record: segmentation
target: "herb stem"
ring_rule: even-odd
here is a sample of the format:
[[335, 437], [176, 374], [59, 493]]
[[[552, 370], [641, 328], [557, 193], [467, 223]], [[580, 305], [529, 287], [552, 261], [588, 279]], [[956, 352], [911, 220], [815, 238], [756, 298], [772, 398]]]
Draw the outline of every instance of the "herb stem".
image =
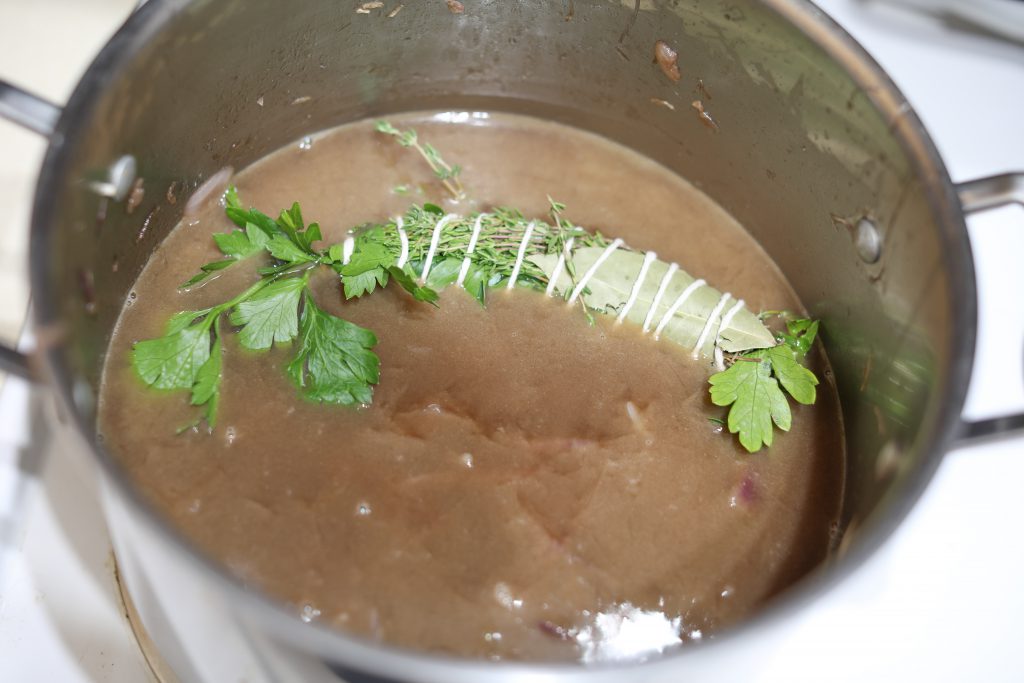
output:
[[277, 281], [288, 275], [304, 272], [304, 280], [308, 282], [310, 271], [320, 262], [308, 262], [293, 270], [286, 271], [272, 276], [264, 277], [254, 283], [248, 288], [230, 300], [210, 309], [206, 320], [208, 321], [233, 308], [239, 304], [249, 299], [261, 290], [273, 282]]
[[413, 148], [421, 155], [435, 173], [441, 180], [443, 185], [456, 200], [462, 200], [465, 196], [465, 191], [458, 177], [457, 172], [437, 155], [436, 151], [431, 153], [417, 142], [412, 143]]
[[303, 263], [295, 267], [274, 274], [269, 280], [277, 280], [292, 275], [302, 273], [306, 273], [305, 277], [308, 282], [309, 272], [322, 263], [322, 259], [316, 259], [318, 260]]
[[428, 143], [421, 144], [415, 131], [411, 129], [404, 131], [399, 130], [383, 119], [376, 123], [377, 132], [395, 136], [403, 147], [411, 147], [418, 152], [455, 200], [462, 200], [465, 196], [465, 191], [459, 179], [461, 168], [457, 166], [453, 166], [444, 161], [437, 149]]

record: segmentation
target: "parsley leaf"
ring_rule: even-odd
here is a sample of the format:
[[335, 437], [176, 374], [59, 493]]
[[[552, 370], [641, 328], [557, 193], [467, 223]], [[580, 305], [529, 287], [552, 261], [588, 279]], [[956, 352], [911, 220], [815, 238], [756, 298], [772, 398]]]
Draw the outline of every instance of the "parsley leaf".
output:
[[265, 233], [253, 223], [248, 223], [245, 230], [235, 230], [229, 233], [218, 233], [213, 235], [213, 239], [222, 253], [229, 258], [208, 263], [201, 266], [200, 272], [179, 287], [186, 288], [199, 283], [215, 272], [228, 267], [238, 261], [265, 250], [269, 239]]
[[307, 290], [305, 294], [300, 335], [300, 346], [293, 361], [287, 367], [288, 373], [305, 397], [314, 401], [345, 405], [368, 404], [372, 401], [372, 384], [379, 382], [379, 358], [371, 351], [378, 341], [371, 331], [327, 313], [318, 307]]
[[225, 201], [226, 205], [225, 212], [228, 218], [240, 228], [245, 229], [251, 224], [257, 227], [269, 238], [281, 232], [280, 228], [273, 219], [256, 209], [244, 209], [238, 197], [236, 186], [230, 186], [225, 195]]
[[787, 333], [778, 335], [782, 343], [770, 348], [748, 352], [739, 356], [730, 368], [709, 377], [711, 400], [715, 405], [729, 407], [728, 420], [729, 431], [738, 435], [741, 444], [751, 453], [756, 452], [763, 446], [770, 446], [773, 438], [773, 423], [784, 431], [788, 431], [791, 423], [791, 411], [783, 389], [799, 404], [812, 405], [816, 399], [817, 377], [799, 361], [811, 347], [818, 329], [818, 321], [801, 319], [788, 321]]
[[[237, 186], [233, 185], [230, 185], [225, 192], [224, 197], [226, 212], [233, 210], [243, 211], [243, 208], [237, 192]], [[242, 223], [238, 223], [240, 227], [245, 227], [245, 222]], [[231, 217], [230, 213], [226, 214]]]
[[436, 307], [439, 296], [436, 291], [428, 287], [418, 285], [410, 272], [408, 265], [404, 270], [392, 265], [387, 271], [393, 279], [417, 300], [429, 303]]
[[291, 341], [298, 334], [298, 305], [307, 281], [300, 276], [275, 281], [260, 290], [248, 299], [239, 303], [230, 316], [230, 322], [234, 325], [242, 327], [239, 338], [242, 345], [253, 350], [262, 350], [270, 348], [273, 344]]
[[311, 262], [318, 259], [319, 255], [312, 247], [313, 242], [322, 239], [319, 225], [315, 223], [306, 227], [303, 220], [300, 206], [296, 201], [290, 209], [282, 210], [277, 221], [254, 208], [246, 210], [242, 206], [237, 193], [237, 187], [231, 186], [225, 194], [226, 214], [235, 224], [244, 229], [249, 245], [242, 243], [241, 236], [230, 232], [226, 239], [221, 235], [217, 245], [224, 251], [222, 243], [230, 249], [240, 249], [244, 251], [247, 246], [253, 248], [256, 231], [262, 232], [266, 238], [266, 242], [263, 246], [277, 259], [291, 263]]
[[259, 228], [253, 223], [247, 223], [244, 230], [235, 230], [229, 233], [220, 233], [212, 235], [215, 243], [223, 254], [238, 260], [246, 258], [265, 249], [269, 238], [264, 231]]
[[223, 269], [235, 263], [235, 259], [225, 259], [204, 264], [200, 269], [200, 272], [178, 287], [182, 289], [190, 287], [204, 280], [215, 272]]
[[802, 404], [809, 405], [814, 403], [816, 399], [816, 387], [818, 380], [814, 374], [796, 360], [794, 351], [784, 344], [782, 344], [765, 351], [766, 357], [770, 362], [774, 375], [793, 399]]
[[739, 360], [726, 370], [710, 377], [712, 403], [721, 406], [731, 406], [728, 416], [728, 428], [731, 433], [737, 433], [741, 444], [751, 453], [758, 451], [763, 445], [771, 446], [773, 438], [773, 421], [780, 429], [788, 430], [791, 422], [791, 415], [788, 403], [777, 382], [771, 375], [771, 362], [764, 359], [760, 351]]
[[820, 321], [800, 318], [786, 321], [787, 332], [777, 335], [779, 340], [795, 352], [802, 356], [808, 353], [816, 338]]
[[318, 223], [310, 224], [306, 229], [302, 215], [300, 206], [296, 201], [290, 209], [283, 210], [280, 214], [277, 223], [279, 229], [301, 250], [316, 257], [316, 253], [312, 246], [312, 242], [323, 239]]
[[198, 311], [182, 311], [172, 316], [167, 323], [165, 333], [165, 337], [174, 333], [182, 330], [209, 314], [212, 309], [205, 309]]
[[193, 311], [179, 314], [172, 318], [163, 337], [137, 342], [132, 351], [133, 365], [138, 375], [147, 384], [161, 390], [191, 389], [196, 382], [200, 369], [210, 357], [210, 328], [219, 316], [208, 317], [198, 322], [190, 322], [202, 313]]
[[204, 416], [208, 425], [212, 428], [216, 425], [216, 419], [219, 402], [220, 383], [222, 374], [222, 345], [217, 326], [214, 326], [214, 342], [208, 359], [198, 370], [195, 383], [192, 388], [191, 404], [195, 406], [205, 406]]
[[389, 279], [389, 272], [383, 268], [380, 267], [365, 271], [357, 275], [348, 275], [343, 277], [342, 281], [344, 288], [344, 292], [346, 299], [350, 299], [362, 296], [373, 292], [378, 285], [382, 287], [386, 286]]
[[358, 275], [371, 270], [392, 265], [396, 259], [389, 249], [383, 244], [360, 238], [356, 243], [352, 256], [348, 264], [338, 265], [336, 269], [343, 277]]
[[270, 238], [267, 244], [267, 248], [274, 258], [293, 264], [303, 263], [315, 261], [318, 256], [306, 250], [291, 238], [283, 234], [279, 234]]
[[210, 274], [227, 267], [238, 261], [267, 250], [277, 259], [291, 265], [316, 261], [320, 256], [312, 247], [312, 242], [322, 239], [319, 225], [313, 224], [305, 228], [299, 206], [296, 202], [291, 208], [281, 212], [279, 223], [256, 209], [243, 209], [235, 186], [230, 186], [225, 194], [226, 216], [242, 229], [213, 235], [216, 245], [227, 258], [202, 265], [200, 272], [180, 286], [185, 288], [195, 285], [207, 278]]
[[[147, 384], [155, 388], [164, 390], [191, 389], [191, 405], [205, 406], [204, 416], [210, 427], [215, 426], [222, 369], [222, 347], [218, 330], [219, 312], [211, 313], [211, 309], [201, 311], [185, 311], [177, 314], [168, 321], [165, 336], [156, 339], [141, 341], [134, 345], [132, 351], [133, 366], [140, 378]], [[210, 333], [212, 327], [213, 341], [211, 349]]]

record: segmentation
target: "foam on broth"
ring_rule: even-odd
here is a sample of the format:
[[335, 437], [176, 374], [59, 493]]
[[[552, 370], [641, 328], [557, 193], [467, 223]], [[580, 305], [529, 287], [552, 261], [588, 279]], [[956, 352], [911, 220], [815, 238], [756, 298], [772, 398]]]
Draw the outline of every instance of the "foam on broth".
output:
[[[485, 310], [455, 287], [443, 292], [440, 310], [417, 303], [393, 287], [367, 298], [344, 303], [336, 276], [325, 271], [313, 280], [319, 305], [378, 334], [382, 371], [372, 407], [360, 411], [301, 401], [283, 373], [288, 348], [254, 355], [225, 333], [224, 378], [219, 423], [213, 434], [175, 431], [195, 417], [186, 395], [146, 391], [129, 367], [132, 343], [159, 335], [169, 314], [222, 301], [254, 277], [251, 267], [236, 266], [202, 288], [182, 293], [177, 286], [218, 253], [209, 235], [233, 227], [216, 205], [171, 233], [141, 274], [111, 342], [101, 396], [100, 427], [109, 447], [143, 491], [189, 538], [246, 582], [294, 606], [299, 613], [356, 635], [400, 646], [473, 657], [588, 661], [642, 655], [710, 634], [741, 619], [825, 559], [841, 502], [844, 468], [843, 442], [834, 389], [823, 381], [815, 407], [794, 406], [793, 429], [766, 451], [751, 456], [709, 419], [723, 414], [707, 400], [708, 364], [691, 360], [687, 351], [601, 317], [592, 328], [578, 312], [536, 293], [494, 291]], [[760, 309], [800, 309], [800, 304], [773, 263], [733, 219], [687, 182], [627, 149], [564, 126], [509, 115], [485, 114], [456, 125], [449, 117], [418, 114], [393, 119], [401, 127], [411, 126], [465, 169], [463, 179], [476, 203], [449, 207], [463, 212], [505, 203], [532, 215], [545, 214], [548, 194], [568, 204], [567, 217], [660, 255]], [[307, 220], [319, 220], [328, 242], [340, 241], [349, 227], [401, 213], [411, 201], [443, 201], [423, 161], [361, 121], [277, 152], [235, 178], [243, 201], [270, 213], [299, 200]], [[426, 194], [400, 195], [391, 188], [420, 185]], [[815, 369], [821, 377], [825, 361], [814, 351]]]

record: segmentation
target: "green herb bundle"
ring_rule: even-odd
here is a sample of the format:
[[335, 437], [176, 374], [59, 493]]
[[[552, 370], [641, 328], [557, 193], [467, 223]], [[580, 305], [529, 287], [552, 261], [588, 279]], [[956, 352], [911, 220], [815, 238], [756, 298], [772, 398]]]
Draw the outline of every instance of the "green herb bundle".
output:
[[[377, 340], [372, 332], [324, 311], [315, 301], [308, 283], [315, 268], [330, 268], [338, 275], [346, 300], [368, 295], [394, 282], [416, 300], [437, 306], [439, 289], [458, 284], [484, 306], [491, 288], [532, 288], [577, 303], [585, 314], [609, 314], [692, 350], [695, 357], [713, 359], [729, 352], [729, 368], [710, 377], [712, 402], [729, 407], [728, 426], [750, 453], [772, 443], [773, 425], [788, 431], [792, 417], [783, 389], [799, 403], [813, 403], [817, 378], [799, 362], [814, 340], [818, 323], [791, 319], [787, 333], [776, 339], [759, 318], [736, 301], [726, 316], [723, 307], [730, 298], [674, 266], [587, 231], [563, 217], [564, 205], [550, 200], [549, 220], [529, 219], [516, 209], [503, 207], [469, 215], [446, 214], [434, 204], [413, 205], [396, 220], [357, 226], [342, 243], [324, 246], [318, 223], [306, 225], [297, 202], [274, 218], [242, 204], [234, 187], [225, 194], [225, 212], [238, 229], [213, 236], [223, 258], [206, 264], [182, 288], [193, 287], [240, 261], [255, 257], [264, 261], [255, 282], [236, 296], [212, 308], [181, 312], [170, 318], [162, 337], [138, 342], [132, 352], [133, 367], [144, 383], [159, 390], [189, 390], [192, 404], [202, 408], [198, 423], [216, 424], [222, 373], [222, 334], [233, 329], [243, 347], [260, 352], [279, 344], [291, 344], [295, 352], [285, 370], [301, 395], [308, 400], [346, 406], [371, 404], [373, 387], [380, 379], [379, 360], [373, 350]], [[420, 143], [414, 131], [401, 131], [381, 121], [376, 129], [421, 154], [444, 186], [455, 198], [464, 196], [459, 167], [447, 164], [433, 146]]]

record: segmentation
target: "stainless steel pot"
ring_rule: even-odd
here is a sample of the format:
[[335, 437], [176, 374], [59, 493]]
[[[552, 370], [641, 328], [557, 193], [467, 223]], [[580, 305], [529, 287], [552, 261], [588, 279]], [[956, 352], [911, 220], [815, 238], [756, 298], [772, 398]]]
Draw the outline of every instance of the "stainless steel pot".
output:
[[[123, 578], [147, 630], [179, 677], [187, 681], [520, 681], [664, 681], [730, 670], [738, 650], [766, 647], [779, 624], [853, 570], [886, 539], [919, 495], [945, 450], [966, 441], [1024, 429], [1024, 415], [967, 423], [960, 416], [974, 353], [977, 294], [963, 213], [1024, 199], [1024, 175], [989, 178], [954, 187], [921, 124], [896, 88], [855, 42], [809, 2], [799, 0], [735, 1], [726, 4], [667, 0], [466, 1], [465, 13], [455, 14], [440, 0], [356, 13], [360, 3], [184, 0], [152, 0], [131, 17], [91, 66], [63, 111], [0, 82], [0, 113], [51, 138], [36, 194], [31, 239], [31, 273], [38, 351], [30, 358], [5, 349], [0, 357], [5, 368], [45, 377], [73, 417], [82, 445], [103, 472], [105, 506]], [[824, 321], [823, 336], [842, 401], [850, 459], [841, 544], [834, 559], [744, 625], [708, 643], [640, 664], [596, 668], [460, 661], [397, 650], [303, 623], [284, 607], [246, 590], [157, 516], [95, 437], [95, 400], [104, 351], [119, 309], [148, 255], [180, 218], [185, 198], [224, 165], [240, 168], [305, 134], [359, 118], [414, 108], [499, 109], [555, 118], [626, 143], [691, 180], [744, 224], [775, 259], [810, 310]], [[683, 79], [673, 83], [651, 60], [657, 39], [677, 48]], [[715, 133], [690, 106], [702, 98], [720, 128]]]

